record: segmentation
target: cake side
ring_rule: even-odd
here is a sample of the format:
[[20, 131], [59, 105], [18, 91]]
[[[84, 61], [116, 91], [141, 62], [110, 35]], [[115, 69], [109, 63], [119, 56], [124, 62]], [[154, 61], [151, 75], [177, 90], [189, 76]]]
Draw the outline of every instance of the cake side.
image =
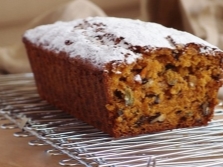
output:
[[75, 117], [105, 132], [111, 134], [113, 133], [111, 125], [107, 123], [108, 122], [108, 113], [105, 104], [107, 104], [107, 91], [106, 87], [107, 83], [107, 78], [105, 74], [101, 71], [92, 67], [90, 63], [87, 63], [80, 59], [76, 58], [72, 58], [68, 57], [66, 53], [55, 54], [53, 51], [47, 51], [41, 47], [37, 47], [28, 41], [24, 37], [24, 42], [26, 46], [29, 58], [34, 75], [38, 91], [41, 97], [46, 100], [51, 104], [69, 113]]

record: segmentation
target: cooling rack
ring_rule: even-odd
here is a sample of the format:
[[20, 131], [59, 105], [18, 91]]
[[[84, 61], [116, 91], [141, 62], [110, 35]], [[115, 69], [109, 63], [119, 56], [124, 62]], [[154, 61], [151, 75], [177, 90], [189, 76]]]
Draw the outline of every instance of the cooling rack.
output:
[[60, 165], [65, 166], [110, 167], [199, 167], [223, 167], [223, 101], [219, 103], [215, 110], [215, 116], [208, 126], [180, 129], [175, 130], [136, 136], [136, 137], [113, 138], [82, 122], [60, 110], [57, 109], [41, 99], [38, 95], [32, 73], [25, 74], [5, 75], [0, 76], [0, 121], [8, 118], [8, 123], [2, 123], [0, 127], [6, 129], [19, 128], [19, 132], [14, 133], [14, 136], [21, 137], [35, 136], [36, 140], [29, 141], [29, 145], [34, 146], [50, 145], [52, 148], [46, 152], [51, 155], [58, 155], [65, 154], [68, 158], [59, 162]]

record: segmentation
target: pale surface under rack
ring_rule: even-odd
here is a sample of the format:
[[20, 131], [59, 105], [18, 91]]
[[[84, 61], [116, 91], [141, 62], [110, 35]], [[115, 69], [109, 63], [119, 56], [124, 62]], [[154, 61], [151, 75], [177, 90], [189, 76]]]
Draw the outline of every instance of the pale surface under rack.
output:
[[[35, 136], [36, 140], [30, 140], [28, 144], [37, 146], [44, 145], [48, 145], [53, 149], [48, 149], [48, 154], [53, 155], [59, 155], [64, 154], [66, 159], [59, 161], [59, 165], [82, 166], [94, 167], [98, 166], [123, 167], [149, 167], [147, 166], [158, 167], [223, 167], [223, 106], [221, 102], [216, 108], [214, 120], [208, 126], [189, 129], [181, 129], [156, 133], [134, 137], [114, 139], [92, 127], [74, 118], [62, 111], [55, 108], [39, 98], [36, 89], [32, 74], [18, 74], [12, 75], [0, 76], [0, 118], [1, 128], [5, 129], [20, 128], [20, 132], [14, 133], [15, 136], [22, 137]], [[4, 118], [9, 119], [8, 123], [1, 123]]]

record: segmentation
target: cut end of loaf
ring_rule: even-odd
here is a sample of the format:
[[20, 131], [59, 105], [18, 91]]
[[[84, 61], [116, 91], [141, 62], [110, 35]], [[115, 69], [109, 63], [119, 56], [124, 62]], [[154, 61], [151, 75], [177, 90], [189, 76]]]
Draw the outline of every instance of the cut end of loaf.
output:
[[106, 106], [109, 112], [109, 116], [113, 121], [109, 123], [113, 125], [113, 132], [115, 137], [130, 135], [134, 135], [159, 131], [177, 128], [205, 125], [210, 121], [213, 115], [214, 106], [217, 104], [217, 93], [219, 88], [222, 84], [220, 80], [222, 77], [222, 72], [221, 68], [222, 64], [221, 55], [209, 55], [201, 53], [199, 46], [194, 44], [190, 44], [183, 47], [179, 47], [173, 50], [164, 48], [162, 48], [143, 54], [143, 56], [134, 63], [130, 65], [115, 62], [107, 67], [109, 72], [109, 92], [111, 99]]

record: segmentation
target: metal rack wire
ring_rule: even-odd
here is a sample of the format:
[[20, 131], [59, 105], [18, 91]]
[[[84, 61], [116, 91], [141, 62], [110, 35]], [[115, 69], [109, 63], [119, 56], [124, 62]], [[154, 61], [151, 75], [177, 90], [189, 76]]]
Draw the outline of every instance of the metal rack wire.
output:
[[223, 167], [223, 106], [220, 102], [215, 111], [215, 118], [210, 122], [208, 126], [173, 130], [133, 137], [128, 137], [116, 139], [109, 136], [61, 111], [50, 105], [45, 101], [39, 98], [34, 81], [33, 76], [30, 72], [29, 74], [21, 74], [0, 76], [0, 123], [2, 119], [8, 119], [9, 123], [3, 123], [0, 127], [5, 129], [18, 128], [22, 130], [13, 135], [17, 137], [26, 137], [32, 135], [36, 136], [36, 140], [29, 141], [30, 145], [40, 146], [48, 144], [53, 148], [47, 152], [52, 155], [66, 154], [69, 158], [58, 162], [62, 165], [96, 167], [96, 166], [105, 167], [184, 167]]

